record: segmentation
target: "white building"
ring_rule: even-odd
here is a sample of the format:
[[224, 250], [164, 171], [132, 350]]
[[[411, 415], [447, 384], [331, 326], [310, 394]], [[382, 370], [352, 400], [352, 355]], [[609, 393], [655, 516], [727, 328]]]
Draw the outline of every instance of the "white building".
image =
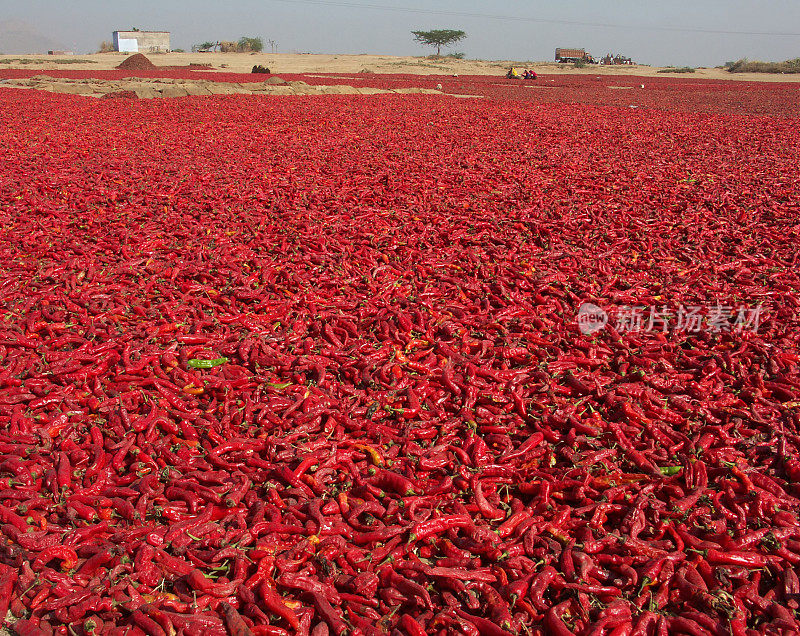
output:
[[144, 31], [135, 30], [131, 31], [113, 31], [113, 38], [114, 51], [132, 53], [170, 52], [170, 32], [160, 31]]

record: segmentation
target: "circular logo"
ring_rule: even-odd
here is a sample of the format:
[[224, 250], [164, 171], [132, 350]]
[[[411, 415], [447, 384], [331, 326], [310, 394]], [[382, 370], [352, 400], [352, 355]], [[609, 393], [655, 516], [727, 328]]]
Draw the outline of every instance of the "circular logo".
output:
[[580, 307], [577, 316], [577, 320], [580, 331], [585, 335], [589, 335], [597, 332], [603, 329], [608, 322], [608, 314], [603, 309], [592, 303], [583, 303]]

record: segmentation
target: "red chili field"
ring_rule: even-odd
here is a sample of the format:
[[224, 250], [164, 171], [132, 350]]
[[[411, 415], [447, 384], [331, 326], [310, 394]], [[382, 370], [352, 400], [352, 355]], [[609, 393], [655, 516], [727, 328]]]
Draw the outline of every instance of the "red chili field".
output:
[[[798, 85], [661, 80], [554, 76], [528, 88], [499, 78], [375, 76], [361, 84], [435, 86], [477, 99], [432, 95], [288, 97], [228, 96], [110, 101], [0, 87], [0, 621], [20, 635], [58, 634], [409, 635], [784, 635], [800, 633], [800, 209]], [[580, 322], [589, 303], [608, 323]]]

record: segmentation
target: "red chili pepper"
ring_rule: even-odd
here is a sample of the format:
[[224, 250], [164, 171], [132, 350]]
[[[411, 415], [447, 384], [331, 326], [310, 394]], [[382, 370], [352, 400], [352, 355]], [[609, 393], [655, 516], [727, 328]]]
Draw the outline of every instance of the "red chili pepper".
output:
[[25, 520], [4, 506], [0, 504], [0, 521], [5, 524], [10, 524], [25, 533], [28, 529], [28, 525]]
[[71, 570], [76, 566], [78, 559], [76, 551], [69, 547], [64, 545], [60, 545], [47, 548], [38, 555], [33, 564], [33, 570], [42, 569], [48, 562], [54, 559], [58, 559], [62, 561], [62, 568], [65, 570]]
[[467, 527], [473, 525], [473, 519], [468, 515], [451, 515], [432, 519], [425, 521], [416, 523], [412, 528], [409, 538], [409, 543], [426, 539], [443, 533], [452, 528]]
[[380, 570], [380, 576], [385, 585], [390, 585], [400, 592], [409, 596], [419, 598], [427, 609], [433, 609], [433, 603], [429, 593], [424, 587], [414, 582], [399, 574], [389, 567], [385, 567]]
[[481, 482], [477, 478], [473, 477], [471, 481], [475, 501], [479, 511], [483, 516], [490, 520], [497, 520], [505, 518], [506, 516], [505, 512], [501, 511], [490, 504], [484, 495], [482, 489], [483, 487]]
[[347, 626], [343, 620], [338, 610], [334, 608], [324, 596], [315, 592], [311, 592], [315, 610], [326, 623], [335, 636], [340, 636], [347, 631]]
[[516, 631], [515, 625], [517, 623], [512, 616], [511, 611], [508, 605], [494, 588], [487, 583], [478, 583], [477, 587], [481, 592], [483, 598], [487, 604], [491, 618], [495, 623], [499, 624], [501, 628], [511, 631]]
[[408, 614], [401, 614], [401, 615], [398, 621], [398, 627], [402, 628], [410, 636], [425, 636], [426, 632], [424, 628], [411, 616]]
[[85, 561], [78, 570], [78, 574], [93, 575], [103, 566], [111, 561], [115, 556], [116, 552], [114, 547], [106, 547], [97, 552]]
[[383, 469], [378, 469], [377, 473], [369, 479], [369, 483], [382, 489], [405, 496], [411, 496], [415, 494], [415, 487], [413, 481], [405, 477], [394, 472]]
[[[734, 565], [752, 568], [759, 568], [766, 567], [775, 562], [776, 559], [758, 553], [746, 552], [724, 552], [714, 549], [709, 549], [706, 553], [705, 557], [709, 563], [720, 565]], [[780, 563], [780, 557], [776, 560]]]
[[26, 619], [18, 619], [13, 625], [15, 634], [18, 636], [45, 636], [48, 632], [35, 625], [33, 621]]
[[231, 636], [252, 636], [252, 632], [245, 622], [241, 615], [230, 604], [223, 602], [220, 605], [224, 613], [226, 625]]
[[16, 569], [3, 563], [0, 563], [0, 616], [6, 616], [18, 576]]
[[493, 622], [487, 619], [467, 613], [459, 608], [454, 610], [458, 616], [474, 626], [480, 634], [484, 634], [488, 636], [510, 636], [512, 633], [498, 626]]
[[258, 589], [261, 599], [268, 610], [273, 613], [284, 619], [293, 629], [297, 630], [299, 626], [299, 619], [293, 610], [286, 606], [283, 600], [266, 582], [262, 582]]
[[[270, 625], [255, 625], [250, 631], [256, 636], [289, 636], [289, 632], [279, 627]], [[308, 633], [307, 630], [305, 632], [301, 630], [297, 633], [303, 634], [304, 633]]]
[[543, 597], [549, 586], [560, 577], [558, 571], [553, 567], [548, 565], [537, 574], [531, 583], [529, 593], [531, 602], [536, 609], [540, 611], [546, 610], [549, 606]]
[[135, 610], [131, 615], [131, 621], [133, 622], [149, 636], [167, 636], [167, 632], [154, 620], [139, 610]]

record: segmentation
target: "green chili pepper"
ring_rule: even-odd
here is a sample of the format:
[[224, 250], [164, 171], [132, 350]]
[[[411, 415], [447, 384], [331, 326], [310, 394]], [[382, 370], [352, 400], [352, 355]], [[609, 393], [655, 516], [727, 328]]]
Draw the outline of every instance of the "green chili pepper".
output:
[[291, 386], [292, 385], [291, 381], [286, 383], [266, 383], [266, 385], [274, 389], [278, 390], [282, 390], [287, 388]]
[[222, 358], [206, 360], [202, 359], [192, 359], [188, 360], [188, 366], [192, 368], [207, 369], [215, 367], [223, 364], [228, 362], [230, 360], [226, 357], [222, 357]]
[[678, 474], [682, 470], [683, 466], [666, 466], [664, 467], [660, 467], [659, 469], [662, 475], [666, 476], [670, 476]]

